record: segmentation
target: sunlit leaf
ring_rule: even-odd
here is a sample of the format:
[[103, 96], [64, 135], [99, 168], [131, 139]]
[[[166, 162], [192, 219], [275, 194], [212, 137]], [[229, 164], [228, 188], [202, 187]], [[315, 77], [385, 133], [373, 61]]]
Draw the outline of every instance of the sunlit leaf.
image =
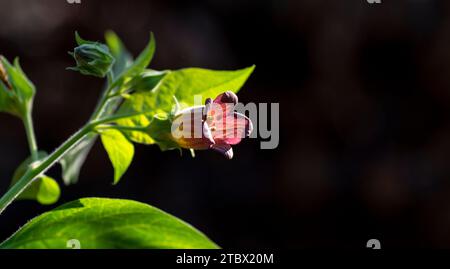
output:
[[[48, 205], [56, 203], [58, 201], [61, 192], [58, 183], [53, 179], [45, 175], [38, 178], [19, 195], [18, 200], [35, 200], [44, 205]], [[16, 170], [12, 179], [11, 186], [17, 182], [29, 169], [32, 169], [33, 164], [38, 162], [46, 157], [47, 157], [47, 153], [42, 151], [38, 153], [39, 161], [33, 162], [31, 157], [27, 158]]]
[[98, 198], [86, 198], [71, 202], [39, 216], [30, 221], [11, 237], [1, 244], [0, 248], [7, 249], [65, 249], [71, 240], [78, 240], [82, 249], [139, 249], [143, 248], [154, 249], [215, 249], [219, 247], [196, 229], [179, 219], [151, 206], [134, 201]]
[[77, 183], [79, 177], [80, 171], [88, 155], [96, 140], [97, 136], [96, 134], [89, 134], [80, 141], [80, 142], [61, 158], [60, 162], [62, 169], [62, 175], [64, 183], [68, 185]]
[[126, 79], [132, 77], [141, 73], [150, 63], [154, 55], [156, 47], [155, 39], [154, 38], [153, 33], [151, 33], [149, 42], [145, 48], [129, 67], [127, 68], [121, 73], [117, 77], [111, 87], [118, 87], [119, 85], [123, 84]]
[[126, 171], [131, 163], [133, 159], [134, 153], [134, 147], [132, 143], [128, 141], [128, 140], [120, 131], [112, 129], [103, 130], [100, 134], [103, 145], [108, 154], [110, 160], [113, 166], [114, 170], [114, 184], [117, 184], [122, 176]]

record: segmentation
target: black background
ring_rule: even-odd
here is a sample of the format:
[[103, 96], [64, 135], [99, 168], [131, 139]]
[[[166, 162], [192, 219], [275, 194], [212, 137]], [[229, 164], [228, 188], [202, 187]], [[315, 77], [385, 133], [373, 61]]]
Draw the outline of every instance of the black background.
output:
[[[248, 140], [235, 147], [235, 158], [229, 162], [215, 152], [198, 152], [195, 160], [186, 152], [181, 158], [176, 151], [161, 153], [157, 146], [138, 146], [135, 160], [126, 175], [117, 186], [112, 186], [113, 171], [101, 145], [97, 143], [82, 171], [79, 184], [63, 188], [62, 198], [58, 204], [82, 197], [111, 197], [133, 199], [154, 205], [191, 223], [224, 248], [307, 248], [321, 247], [364, 248], [367, 239], [378, 238], [384, 247], [422, 247], [447, 248], [450, 244], [450, 186], [449, 182], [450, 128], [448, 117], [450, 97], [450, 7], [448, 1], [388, 0], [371, 5], [364, 0], [290, 0], [118, 1], [82, 0], [81, 4], [69, 4], [63, 0], [0, 0], [0, 53], [10, 59], [19, 55], [23, 68], [38, 88], [34, 112], [35, 126], [40, 148], [51, 151], [85, 123], [94, 107], [103, 81], [64, 70], [74, 64], [67, 52], [75, 46], [73, 34], [76, 29], [85, 39], [101, 40], [106, 29], [115, 30], [135, 56], [145, 45], [149, 31], [154, 31], [157, 41], [157, 51], [151, 66], [156, 69], [174, 69], [193, 66], [215, 69], [236, 69], [256, 64], [256, 70], [239, 94], [241, 102], [280, 103], [280, 144], [276, 150], [259, 150], [259, 140]], [[22, 124], [11, 116], [1, 114], [0, 123], [0, 191], [5, 192], [14, 169], [29, 154]], [[0, 238], [4, 239], [29, 219], [51, 208], [27, 201], [13, 203], [0, 217]], [[61, 169], [54, 167], [50, 174], [58, 178]]]

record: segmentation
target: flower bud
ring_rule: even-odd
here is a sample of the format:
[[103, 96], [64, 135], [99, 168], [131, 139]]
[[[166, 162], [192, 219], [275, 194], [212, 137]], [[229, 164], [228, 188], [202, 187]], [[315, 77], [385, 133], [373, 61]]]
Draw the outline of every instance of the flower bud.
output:
[[69, 68], [67, 68], [71, 70], [78, 71], [85, 75], [90, 75], [98, 77], [105, 77], [107, 73], [111, 70], [115, 60], [109, 51], [108, 47], [105, 44], [93, 43], [88, 43], [82, 44], [75, 48], [73, 53], [70, 53], [74, 58], [76, 62], [77, 66]]
[[11, 90], [12, 88], [11, 84], [9, 82], [8, 76], [1, 60], [0, 61], [0, 81], [3, 82], [6, 87]]

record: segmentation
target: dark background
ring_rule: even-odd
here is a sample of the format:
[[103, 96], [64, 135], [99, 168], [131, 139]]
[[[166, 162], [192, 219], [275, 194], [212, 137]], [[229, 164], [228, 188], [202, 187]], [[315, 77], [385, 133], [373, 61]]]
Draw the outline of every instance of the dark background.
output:
[[[144, 47], [150, 30], [156, 34], [157, 52], [151, 67], [157, 69], [174, 69], [193, 66], [215, 69], [236, 69], [256, 64], [256, 70], [239, 95], [242, 102], [280, 103], [280, 144], [276, 150], [259, 150], [259, 140], [247, 140], [235, 147], [235, 158], [229, 162], [215, 152], [199, 152], [194, 160], [186, 152], [181, 158], [176, 151], [161, 153], [157, 146], [138, 146], [134, 162], [118, 186], [112, 186], [113, 171], [101, 145], [97, 143], [82, 171], [79, 183], [62, 189], [60, 204], [77, 198], [94, 196], [133, 199], [154, 205], [187, 221], [204, 232], [224, 248], [300, 248], [323, 247], [364, 248], [368, 238], [378, 238], [384, 247], [450, 247], [450, 129], [449, 114], [450, 90], [450, 2], [441, 0], [383, 0], [382, 4], [369, 5], [366, 0], [242, 0], [238, 1], [208, 0], [194, 2], [169, 0], [147, 1], [102, 1], [84, 0], [78, 5], [71, 5], [63, 0], [0, 0], [0, 53], [10, 59], [20, 55], [23, 68], [38, 88], [34, 112], [35, 126], [40, 148], [51, 151], [85, 123], [94, 107], [103, 81], [64, 70], [74, 64], [67, 52], [75, 46], [73, 34], [76, 29], [85, 39], [102, 40], [104, 31], [110, 29], [116, 31], [135, 55]], [[22, 125], [16, 118], [3, 114], [0, 118], [0, 190], [5, 193], [15, 167], [29, 154]], [[0, 238], [4, 239], [29, 219], [53, 207], [45, 207], [31, 201], [19, 201], [10, 206], [0, 217]], [[50, 174], [56, 177], [60, 174], [60, 167], [54, 167]]]

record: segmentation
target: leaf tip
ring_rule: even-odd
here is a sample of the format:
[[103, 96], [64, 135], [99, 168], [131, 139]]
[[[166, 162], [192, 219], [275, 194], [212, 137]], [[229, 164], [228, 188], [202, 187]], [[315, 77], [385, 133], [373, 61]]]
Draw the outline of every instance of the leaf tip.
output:
[[79, 35], [78, 31], [75, 31], [75, 38], [77, 45], [81, 46], [82, 45], [88, 43], [94, 43], [89, 41], [88, 41], [84, 39]]

